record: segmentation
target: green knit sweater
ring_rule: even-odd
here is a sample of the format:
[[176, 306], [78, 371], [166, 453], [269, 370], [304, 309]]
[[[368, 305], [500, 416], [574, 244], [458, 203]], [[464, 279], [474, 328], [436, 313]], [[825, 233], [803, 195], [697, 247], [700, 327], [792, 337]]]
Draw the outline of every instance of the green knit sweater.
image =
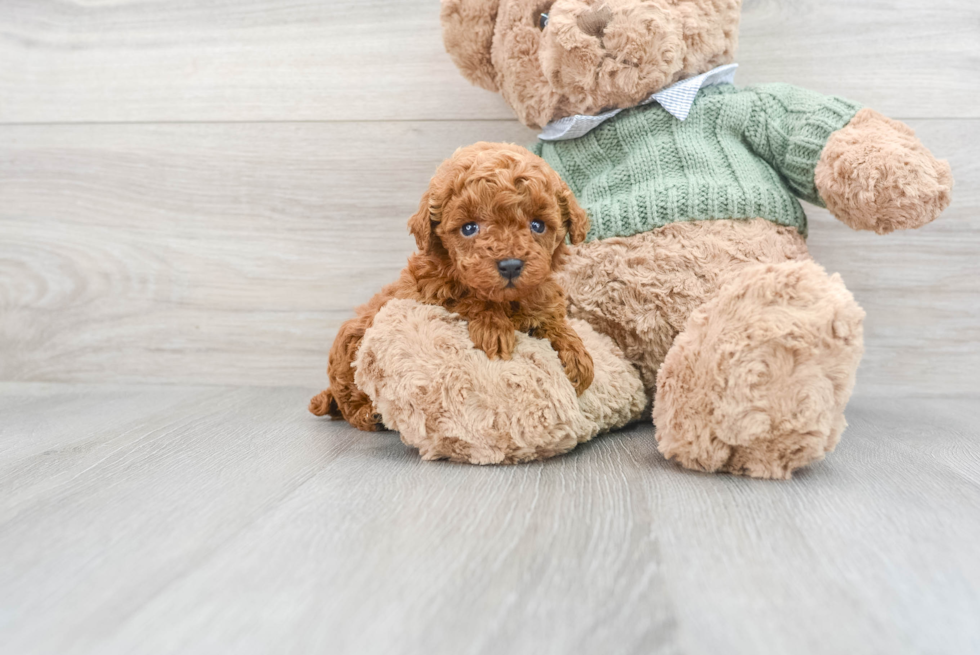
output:
[[759, 217], [796, 228], [806, 236], [806, 218], [798, 197], [823, 207], [814, 182], [814, 171], [824, 146], [832, 133], [846, 125], [860, 108], [856, 103], [783, 84], [770, 84], [740, 89], [728, 83], [701, 89], [685, 122], [678, 120], [656, 103], [624, 111], [577, 139], [551, 142], [539, 141], [533, 149], [562, 176], [590, 216], [589, 240], [638, 234], [678, 221], [713, 219], [749, 219]]

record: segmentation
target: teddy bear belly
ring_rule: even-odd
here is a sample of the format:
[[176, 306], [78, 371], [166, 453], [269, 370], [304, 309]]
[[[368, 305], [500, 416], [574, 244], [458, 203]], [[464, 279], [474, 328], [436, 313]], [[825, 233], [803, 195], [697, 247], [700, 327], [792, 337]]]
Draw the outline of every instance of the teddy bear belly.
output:
[[783, 262], [810, 258], [803, 238], [795, 228], [778, 225], [764, 218], [748, 220], [710, 220], [672, 223], [656, 230], [631, 236], [596, 240], [572, 248], [559, 279], [567, 291], [570, 316], [588, 321], [597, 330], [610, 336], [632, 363], [638, 367], [648, 393], [652, 396], [656, 381], [656, 373], [673, 341], [695, 309], [710, 298], [745, 265]]

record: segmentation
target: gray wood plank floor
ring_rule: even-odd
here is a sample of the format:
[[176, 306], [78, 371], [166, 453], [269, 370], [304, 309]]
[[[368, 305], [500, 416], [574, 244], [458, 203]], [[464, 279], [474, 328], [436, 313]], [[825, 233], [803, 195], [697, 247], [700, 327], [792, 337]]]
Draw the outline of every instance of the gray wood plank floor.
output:
[[599, 439], [564, 457], [533, 465], [489, 468], [423, 462], [392, 433], [366, 434], [304, 413], [310, 388], [110, 387], [6, 383], [0, 389], [0, 653], [53, 653], [787, 653], [980, 653], [980, 468], [979, 399], [855, 399], [848, 411], [851, 424], [835, 454], [784, 483], [690, 473], [665, 462], [657, 453], [651, 426], [642, 425]]

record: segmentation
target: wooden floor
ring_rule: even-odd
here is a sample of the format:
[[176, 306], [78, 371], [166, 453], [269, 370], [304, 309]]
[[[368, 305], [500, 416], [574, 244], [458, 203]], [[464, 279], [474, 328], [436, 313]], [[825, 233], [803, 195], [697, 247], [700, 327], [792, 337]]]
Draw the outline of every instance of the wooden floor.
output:
[[684, 471], [662, 460], [647, 424], [601, 438], [561, 458], [534, 465], [484, 468], [422, 461], [392, 433], [366, 434], [304, 413], [310, 388], [122, 387], [17, 384], [0, 387], [0, 653], [223, 653], [748, 653], [980, 653], [980, 429], [980, 399], [893, 400], [860, 398], [849, 408], [850, 427], [836, 453], [787, 482], [767, 482]]
[[325, 384], [326, 352], [339, 324], [400, 270], [413, 244], [404, 227], [437, 164], [459, 146], [482, 140], [528, 143], [534, 138], [497, 95], [469, 86], [442, 49], [437, 0], [2, 0], [0, 4], [0, 655], [103, 653], [555, 654], [980, 653], [980, 275], [980, 2], [973, 0], [744, 0], [737, 83], [784, 82], [846, 96], [909, 123], [937, 156], [950, 160], [956, 180], [952, 205], [940, 220], [916, 232], [885, 237], [851, 231], [823, 210], [808, 206], [810, 250], [830, 272], [839, 272], [867, 313], [865, 354], [844, 440], [832, 457], [783, 484], [689, 473], [661, 460], [649, 424], [612, 434], [554, 461], [506, 469], [423, 463], [392, 434], [363, 435], [305, 414], [305, 400]]

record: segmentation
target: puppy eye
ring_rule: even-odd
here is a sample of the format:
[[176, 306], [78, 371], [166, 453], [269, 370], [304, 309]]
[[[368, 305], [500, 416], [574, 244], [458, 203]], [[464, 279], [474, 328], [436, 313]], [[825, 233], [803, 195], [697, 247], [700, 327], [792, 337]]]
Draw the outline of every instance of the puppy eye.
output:
[[538, 17], [537, 24], [540, 30], [544, 30], [547, 26], [549, 18], [549, 14], [545, 12], [541, 12]]
[[530, 222], [530, 227], [532, 231], [538, 234], [544, 233], [546, 229], [546, 226], [544, 222], [539, 220], [534, 220]]
[[471, 222], [462, 226], [460, 229], [461, 234], [465, 237], [471, 237], [478, 233], [479, 229], [479, 224], [475, 222]]

